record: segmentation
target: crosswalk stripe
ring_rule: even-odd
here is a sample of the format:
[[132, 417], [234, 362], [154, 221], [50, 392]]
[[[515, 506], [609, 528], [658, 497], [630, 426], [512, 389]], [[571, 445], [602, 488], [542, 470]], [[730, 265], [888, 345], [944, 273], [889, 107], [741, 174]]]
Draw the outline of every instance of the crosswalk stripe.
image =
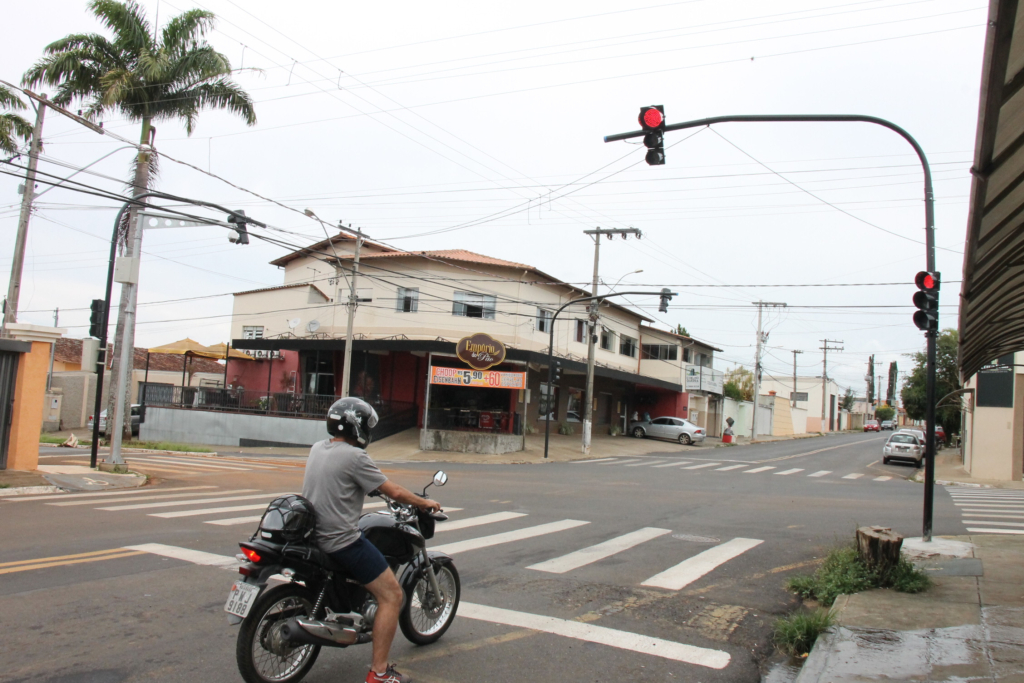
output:
[[999, 504], [977, 503], [955, 503], [955, 506], [964, 508], [966, 507], [982, 509], [991, 509], [996, 510], [1003, 509], [1007, 510], [1024, 509], [1024, 505], [1020, 504]]
[[973, 495], [951, 494], [951, 497], [955, 500], [978, 500], [1001, 501], [1024, 501], [1024, 496], [1007, 496], [985, 495]]
[[646, 466], [666, 462], [662, 460], [655, 460], [653, 461], [649, 461], [631, 464], [625, 466], [631, 467]]
[[500, 522], [527, 516], [527, 513], [505, 512], [499, 512], [453, 521], [448, 521], [437, 524], [435, 529], [435, 533], [446, 531], [450, 531], [482, 525]]
[[745, 463], [746, 464], [741, 464], [731, 465], [719, 468], [714, 471], [728, 471], [736, 469], [743, 468], [750, 465]]
[[223, 470], [232, 471], [246, 471], [250, 468], [224, 465], [215, 465], [187, 460], [168, 458], [137, 458], [136, 460], [166, 465], [175, 466], [197, 467], [203, 469]]
[[789, 475], [804, 471], [804, 469], [800, 468], [796, 468], [778, 472], [773, 474], [781, 476]]
[[776, 469], [774, 466], [765, 466], [756, 468], [744, 471], [743, 473], [757, 473], [769, 470]]
[[841, 477], [844, 479], [857, 479], [863, 477], [863, 473], [852, 473]]
[[742, 538], [736, 538], [704, 551], [644, 581], [641, 585], [664, 588], [672, 590], [678, 590], [692, 583], [726, 562], [761, 544], [763, 540]]
[[892, 477], [890, 476], [881, 476], [873, 478], [873, 481], [887, 481], [892, 479]]
[[974, 517], [1004, 519], [1019, 519], [1024, 520], [1024, 514], [1020, 513], [994, 514], [981, 510], [961, 510], [965, 514]]
[[984, 520], [963, 520], [963, 524], [985, 524], [993, 526], [1024, 527], [1024, 522], [1003, 522]]
[[601, 463], [604, 464], [612, 464], [619, 465], [636, 462], [640, 462], [640, 459], [628, 459], [624, 460], [618, 460], [614, 462]]
[[981, 503], [1020, 504], [1024, 504], [1024, 498], [994, 497], [974, 497], [952, 496], [952, 500], [956, 502], [964, 502], [971, 503], [976, 502]]
[[567, 572], [606, 558], [634, 547], [640, 544], [672, 532], [667, 529], [646, 527], [586, 548], [527, 567], [529, 569], [559, 574]]
[[109, 507], [101, 507], [96, 509], [107, 511], [120, 511], [189, 505], [239, 501], [264, 498], [269, 501], [276, 497], [287, 494], [281, 493], [264, 493], [242, 496], [234, 496], [217, 498], [199, 499], [175, 501], [168, 501], [152, 503], [113, 506]]
[[203, 522], [207, 524], [225, 526], [239, 525], [244, 524], [257, 523], [261, 521], [263, 515], [256, 515], [256, 516], [233, 518], [217, 520], [211, 520]]
[[154, 543], [126, 546], [126, 550], [135, 550], [149, 553], [202, 565], [223, 567], [232, 569], [238, 566], [239, 562], [234, 557], [226, 556], [180, 547]]
[[[175, 499], [183, 498], [232, 495], [247, 493], [257, 491], [257, 489], [243, 489], [241, 490], [221, 490], [212, 492], [200, 493], [193, 492], [187, 493], [163, 494], [157, 494], [133, 498], [130, 502], [146, 500]], [[58, 502], [46, 503], [50, 506], [59, 506], [63, 507], [115, 503], [120, 503], [121, 499], [110, 499], [103, 496], [98, 500], [81, 500], [66, 502]]]
[[692, 461], [677, 461], [675, 462], [671, 462], [654, 466], [656, 468], [663, 468], [687, 465], [692, 463]]
[[968, 532], [981, 533], [1012, 534], [1016, 534], [1019, 535], [1024, 534], [1024, 530], [1004, 529], [982, 528], [973, 528], [967, 527]]
[[706, 463], [684, 467], [681, 469], [691, 470], [700, 469], [709, 467], [713, 467], [722, 464], [719, 462], [714, 462], [710, 463]]
[[974, 499], [1014, 499], [1019, 500], [1024, 499], [1024, 495], [1018, 494], [1011, 494], [1013, 495], [1003, 494], [985, 493], [983, 494], [951, 492], [950, 495], [955, 498]]
[[182, 467], [173, 467], [161, 464], [154, 465], [144, 462], [133, 462], [132, 467], [146, 470], [147, 471], [152, 471], [178, 473], [191, 473], [196, 471]]
[[821, 470], [823, 471], [818, 471], [814, 473], [807, 475], [809, 477], [822, 477], [832, 473], [830, 472], [832, 471], [827, 471]]
[[450, 554], [494, 546], [570, 529], [589, 524], [588, 521], [567, 519], [512, 531], [467, 540], [434, 547], [433, 550]]
[[618, 630], [587, 623], [475, 604], [463, 601], [459, 607], [459, 617], [519, 628], [523, 628], [626, 650], [715, 669], [725, 669], [729, 664], [732, 658], [727, 652], [709, 649]]
[[586, 460], [573, 461], [568, 464], [591, 464], [609, 461], [615, 460], [616, 458], [609, 457], [609, 458], [594, 459]]
[[163, 488], [147, 487], [143, 488], [119, 491], [101, 491], [67, 494], [58, 494], [38, 496], [15, 497], [7, 500], [11, 502], [25, 502], [46, 501], [50, 500], [88, 497], [92, 498], [101, 497], [148, 494], [155, 491], [164, 492], [209, 489], [214, 489], [219, 487], [212, 485]]
[[159, 513], [149, 513], [148, 516], [168, 519], [186, 517], [247, 511], [265, 509], [267, 504], [261, 503], [257, 504], [197, 509]]

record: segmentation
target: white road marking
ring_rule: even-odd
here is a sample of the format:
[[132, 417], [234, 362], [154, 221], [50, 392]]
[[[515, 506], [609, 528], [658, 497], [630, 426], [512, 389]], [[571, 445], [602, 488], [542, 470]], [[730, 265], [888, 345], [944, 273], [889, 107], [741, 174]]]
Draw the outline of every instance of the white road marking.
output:
[[980, 533], [1014, 534], [1024, 534], [1024, 530], [1003, 529], [981, 528], [972, 528], [968, 527], [967, 530], [971, 532]]
[[136, 550], [206, 566], [214, 566], [232, 569], [236, 568], [240, 563], [234, 557], [219, 555], [191, 549], [154, 543], [129, 546], [125, 548], [131, 550]]
[[668, 533], [672, 530], [646, 527], [586, 548], [527, 567], [529, 569], [559, 574], [564, 573], [606, 558]]
[[603, 464], [612, 464], [619, 465], [628, 463], [639, 462], [639, 459], [628, 459], [624, 460], [618, 460], [614, 462], [602, 463]]
[[631, 464], [626, 466], [632, 467], [652, 465], [665, 462], [664, 460], [652, 460], [654, 461], [649, 461]]
[[12, 498], [10, 502], [25, 502], [55, 500], [57, 499], [64, 500], [71, 498], [96, 497], [106, 498], [110, 496], [116, 496], [149, 494], [155, 492], [162, 492], [210, 489], [214, 489], [219, 487], [212, 485], [204, 485], [202, 486], [196, 486], [165, 488], [145, 487], [145, 488], [117, 491], [100, 491], [81, 493], [20, 497]]
[[166, 465], [184, 467], [196, 467], [204, 469], [235, 471], [249, 471], [248, 467], [242, 467], [222, 465], [215, 465], [179, 459], [155, 457], [148, 457], [135, 459], [142, 462], [149, 462], [161, 465]]
[[611, 457], [607, 458], [586, 460], [573, 461], [568, 464], [591, 464], [609, 461], [615, 460], [616, 458]]
[[804, 471], [804, 469], [800, 468], [791, 469], [779, 472], [773, 473], [778, 476], [782, 476], [789, 475]]
[[101, 507], [96, 509], [108, 511], [119, 511], [188, 505], [203, 504], [225, 502], [230, 502], [263, 498], [269, 502], [274, 498], [288, 494], [282, 493], [264, 493], [244, 496], [239, 496], [216, 498], [175, 501], [129, 505], [122, 505], [110, 507]]
[[692, 470], [716, 466], [722, 464], [719, 462], [714, 462], [710, 463], [706, 463], [695, 465], [689, 466], [681, 469]]
[[499, 512], [480, 516], [467, 518], [453, 522], [449, 521], [437, 523], [435, 529], [435, 533], [455, 530], [504, 521], [521, 517], [527, 516], [526, 513], [506, 512]]
[[692, 461], [675, 461], [677, 462], [672, 462], [665, 464], [656, 465], [655, 468], [662, 468], [680, 466], [684, 465], [688, 465], [692, 463]]
[[512, 531], [467, 540], [434, 547], [433, 550], [450, 554], [474, 550], [517, 541], [579, 527], [591, 522], [567, 519]]
[[518, 628], [523, 628], [663, 658], [715, 669], [723, 669], [729, 665], [731, 657], [727, 652], [694, 646], [576, 621], [462, 602], [459, 608], [459, 616], [466, 618]]
[[774, 466], [765, 466], [756, 468], [744, 471], [743, 473], [757, 473], [769, 470], [776, 469]]
[[978, 493], [952, 492], [949, 494], [955, 498], [967, 498], [990, 499], [1003, 499], [1007, 498], [1018, 499], [1024, 499], [1024, 494], [1014, 493], [998, 493], [994, 492]]
[[977, 503], [954, 503], [958, 507], [967, 507], [979, 509], [1004, 510], [1024, 509], [1024, 504], [999, 504]]
[[1024, 520], [1024, 513], [991, 514], [986, 511], [980, 510], [965, 510], [967, 509], [961, 511], [966, 515], [974, 517], [1004, 519], [1020, 519]]
[[261, 522], [262, 515], [255, 515], [257, 516], [233, 518], [218, 520], [205, 521], [204, 523], [213, 525], [228, 526], [255, 523]]
[[844, 479], [856, 479], [860, 478], [864, 476], [862, 473], [852, 473], [841, 477]]
[[814, 473], [807, 475], [809, 477], [822, 477], [832, 473], [830, 472], [832, 471], [826, 471], [822, 470], [824, 471], [818, 471]]
[[267, 505], [264, 503], [257, 504], [210, 508], [197, 509], [159, 513], [149, 513], [147, 516], [169, 519], [175, 518], [237, 512], [265, 509]]
[[[186, 498], [198, 497], [232, 495], [247, 493], [257, 491], [257, 489], [243, 489], [241, 490], [225, 490], [203, 493], [192, 492], [188, 493], [160, 494], [141, 496], [131, 499], [131, 502], [146, 500], [152, 500]], [[121, 499], [111, 499], [103, 495], [101, 500], [80, 500], [65, 502], [59, 502], [47, 503], [47, 505], [54, 506], [73, 506], [120, 503]]]
[[1024, 527], [1024, 522], [1001, 522], [985, 520], [963, 520], [963, 524], [985, 524], [993, 526]]
[[672, 590], [678, 590], [692, 583], [724, 563], [761, 544], [763, 540], [742, 538], [735, 538], [698, 554], [644, 581], [641, 585], [664, 588]]
[[736, 465], [731, 465], [719, 468], [714, 471], [728, 471], [741, 468], [748, 467], [750, 464], [738, 464]]
[[892, 479], [892, 477], [890, 476], [881, 476], [873, 478], [873, 481], [887, 481]]
[[155, 466], [144, 463], [133, 464], [133, 467], [137, 467], [148, 472], [164, 472], [172, 474], [190, 474], [197, 473], [199, 471], [182, 468], [162, 466]]

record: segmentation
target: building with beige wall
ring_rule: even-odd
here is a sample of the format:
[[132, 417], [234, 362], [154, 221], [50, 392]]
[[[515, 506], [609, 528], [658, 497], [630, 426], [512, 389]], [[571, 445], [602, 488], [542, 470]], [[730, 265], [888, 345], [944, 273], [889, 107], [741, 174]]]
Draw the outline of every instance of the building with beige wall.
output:
[[[797, 433], [834, 431], [840, 428], [840, 420], [843, 415], [839, 405], [846, 390], [830, 378], [825, 388], [825, 401], [826, 409], [824, 423], [822, 419], [822, 411], [823, 397], [821, 376], [797, 376], [796, 381], [796, 392], [807, 394], [807, 401], [797, 401], [793, 407], [806, 411], [806, 423], [801, 432], [799, 425]], [[794, 378], [790, 376], [765, 374], [762, 378], [760, 389], [763, 396], [773, 391], [779, 396], [789, 399], [794, 389]], [[847, 420], [843, 419], [841, 427], [846, 428]]]
[[964, 467], [974, 478], [1005, 481], [1021, 481], [1024, 470], [1024, 366], [1024, 351], [1004, 356], [984, 367], [963, 385], [969, 391], [962, 401], [963, 408], [962, 439]]

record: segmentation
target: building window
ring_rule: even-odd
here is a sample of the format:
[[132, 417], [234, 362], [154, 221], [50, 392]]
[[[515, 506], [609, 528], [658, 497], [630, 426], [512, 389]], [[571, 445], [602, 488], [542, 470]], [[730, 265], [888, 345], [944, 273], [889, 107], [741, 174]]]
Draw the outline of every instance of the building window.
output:
[[396, 311], [410, 313], [414, 313], [418, 311], [419, 288], [403, 288], [399, 287], [397, 291]]
[[581, 422], [583, 415], [583, 390], [575, 388], [568, 388], [568, 398], [567, 405], [566, 422]]
[[622, 355], [626, 355], [630, 357], [636, 357], [637, 353], [637, 340], [624, 335], [620, 335], [619, 352]]
[[454, 296], [453, 315], [472, 318], [495, 319], [496, 300], [494, 296], [468, 292], [455, 291]]
[[575, 341], [579, 343], [586, 343], [586, 329], [587, 325], [586, 321], [582, 320], [576, 320], [576, 326]]
[[264, 326], [243, 326], [243, 339], [261, 339], [264, 335]]
[[552, 312], [547, 310], [538, 308], [537, 321], [537, 331], [544, 333], [549, 333], [552, 328]]
[[702, 367], [711, 367], [712, 365], [711, 358], [708, 354], [698, 353], [696, 356], [696, 364]]
[[602, 328], [600, 340], [601, 349], [609, 351], [613, 350], [615, 342], [615, 333], [606, 328]]
[[683, 351], [683, 361], [687, 363], [691, 362], [691, 355], [690, 348], [684, 348]]
[[678, 346], [671, 344], [642, 344], [642, 359], [663, 360], [675, 361], [678, 357]]
[[329, 351], [311, 351], [302, 353], [300, 360], [303, 370], [303, 390], [305, 394], [333, 396], [335, 392], [334, 383], [334, 375], [333, 352]]

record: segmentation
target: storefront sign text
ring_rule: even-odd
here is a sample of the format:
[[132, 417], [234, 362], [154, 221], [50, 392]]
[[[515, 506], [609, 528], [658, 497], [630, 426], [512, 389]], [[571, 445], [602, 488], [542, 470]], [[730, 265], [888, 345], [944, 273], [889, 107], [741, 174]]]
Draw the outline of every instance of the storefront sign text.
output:
[[473, 370], [432, 366], [430, 377], [430, 384], [466, 386], [507, 389], [524, 389], [526, 385], [526, 373]]
[[485, 370], [504, 361], [506, 354], [505, 346], [499, 341], [484, 333], [478, 333], [469, 337], [465, 337], [458, 342], [456, 349], [457, 357], [471, 367], [477, 370]]

